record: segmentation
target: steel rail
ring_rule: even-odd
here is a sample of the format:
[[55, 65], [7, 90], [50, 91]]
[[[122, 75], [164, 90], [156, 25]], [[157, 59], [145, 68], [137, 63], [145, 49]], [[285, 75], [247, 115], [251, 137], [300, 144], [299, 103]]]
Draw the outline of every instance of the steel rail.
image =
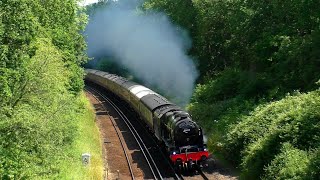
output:
[[198, 171], [200, 175], [201, 175], [204, 180], [208, 180], [208, 179], [201, 169]]
[[[163, 180], [163, 178], [161, 174], [148, 149], [145, 145], [139, 134], [135, 129], [129, 120], [115, 103], [114, 103], [107, 97], [98, 91], [93, 88], [89, 87], [87, 87], [96, 93], [98, 94], [111, 105], [124, 121], [133, 136], [138, 144], [140, 148], [140, 149], [144, 156], [146, 160], [155, 179], [159, 179], [157, 177], [162, 180]], [[150, 159], [152, 163], [154, 168], [152, 168], [152, 166], [149, 160]], [[158, 175], [156, 175], [155, 171], [152, 169], [155, 169]]]
[[[183, 180], [183, 177], [181, 175], [177, 174], [174, 168], [171, 163], [171, 162], [168, 161], [167, 156], [165, 156], [165, 154], [159, 149], [161, 149], [157, 143], [153, 138], [151, 138], [154, 144], [158, 147], [159, 151], [164, 159], [165, 159], [166, 163], [174, 173], [175, 178], [179, 180]], [[139, 121], [137, 121], [144, 130], [149, 133], [147, 128]], [[133, 111], [129, 109], [125, 106], [122, 107], [124, 108], [128, 111], [131, 112], [129, 111]], [[120, 101], [118, 100], [117, 100], [118, 102]]]
[[[179, 180], [183, 180], [184, 179], [181, 174], [177, 173], [176, 172], [170, 161], [169, 162], [168, 158], [163, 152], [157, 143], [154, 139], [155, 138], [150, 138], [155, 145], [158, 149], [158, 150], [168, 166], [171, 170], [173, 172], [174, 178], [175, 179]], [[127, 106], [123, 105], [123, 101], [117, 98], [114, 99], [120, 104], [122, 104], [122, 108], [126, 109], [126, 111], [130, 113], [130, 114], [134, 116], [135, 114], [131, 114], [133, 113], [135, 112], [136, 113], [133, 109], [128, 108]], [[138, 121], [137, 121], [142, 129], [144, 129], [145, 132], [149, 134], [150, 133], [148, 129], [145, 126], [139, 119]], [[106, 91], [110, 92], [109, 90]], [[100, 87], [99, 84], [98, 86]], [[140, 119], [140, 116], [139, 117]]]
[[[135, 177], [133, 172], [131, 163], [127, 152], [125, 148], [123, 140], [121, 138], [120, 134], [119, 129], [117, 129], [114, 121], [110, 118], [110, 120], [115, 130], [119, 140], [127, 161], [128, 166], [131, 176], [132, 180], [135, 180]], [[105, 110], [106, 108], [103, 104], [93, 93], [88, 90], [88, 88], [85, 88], [89, 94], [90, 93], [104, 108]]]

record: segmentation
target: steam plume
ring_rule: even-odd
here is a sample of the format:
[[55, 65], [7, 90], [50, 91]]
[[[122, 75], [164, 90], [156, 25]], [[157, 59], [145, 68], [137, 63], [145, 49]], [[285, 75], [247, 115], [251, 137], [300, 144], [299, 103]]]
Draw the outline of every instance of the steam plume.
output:
[[193, 62], [185, 53], [191, 45], [191, 40], [187, 37], [186, 32], [173, 25], [165, 14], [153, 12], [142, 13], [136, 10], [139, 1], [121, 1], [115, 2], [105, 8], [100, 10], [90, 17], [90, 20], [86, 30], [88, 47], [88, 55], [91, 57], [97, 57], [105, 55], [115, 57], [119, 63], [127, 68], [137, 77], [150, 86], [156, 87], [170, 96], [179, 99], [180, 104], [187, 104], [193, 92], [195, 80], [198, 74]]

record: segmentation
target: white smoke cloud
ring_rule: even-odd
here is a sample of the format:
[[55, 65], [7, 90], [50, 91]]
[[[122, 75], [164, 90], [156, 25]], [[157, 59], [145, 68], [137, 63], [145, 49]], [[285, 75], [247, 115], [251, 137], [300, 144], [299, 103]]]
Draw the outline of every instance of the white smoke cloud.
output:
[[130, 1], [119, 1], [97, 12], [91, 17], [85, 33], [87, 34], [88, 54], [91, 57], [98, 57], [104, 55], [112, 56], [116, 58], [119, 63], [127, 68], [136, 76], [148, 84], [156, 87], [170, 96], [175, 97], [184, 103], [188, 102], [193, 92], [195, 80], [198, 74], [192, 59], [185, 54], [191, 45], [191, 40], [187, 37], [186, 32], [173, 25], [165, 14], [152, 12], [144, 13], [138, 13], [136, 9], [137, 5], [137, 1], [131, 1], [128, 3], [122, 3]]

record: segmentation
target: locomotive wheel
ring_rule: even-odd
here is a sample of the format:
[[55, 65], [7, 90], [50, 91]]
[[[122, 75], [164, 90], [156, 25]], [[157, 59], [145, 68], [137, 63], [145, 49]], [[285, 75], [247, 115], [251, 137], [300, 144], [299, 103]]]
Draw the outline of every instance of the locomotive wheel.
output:
[[175, 164], [174, 163], [175, 170], [179, 173], [181, 173], [183, 170], [183, 165], [181, 161], [182, 160], [177, 160]]
[[190, 171], [192, 171], [196, 169], [196, 164], [191, 160], [189, 160], [186, 165], [187, 166], [187, 170]]
[[176, 172], [180, 174], [182, 173], [183, 169], [182, 165], [180, 164], [178, 165], [176, 165], [175, 168]]

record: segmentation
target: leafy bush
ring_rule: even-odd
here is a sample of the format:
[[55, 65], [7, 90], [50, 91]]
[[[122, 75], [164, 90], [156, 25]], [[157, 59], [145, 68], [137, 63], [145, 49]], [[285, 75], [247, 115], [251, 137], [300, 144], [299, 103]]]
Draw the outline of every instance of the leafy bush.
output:
[[196, 101], [189, 104], [187, 108], [190, 112], [192, 114], [192, 118], [200, 124], [204, 129], [209, 137], [209, 148], [216, 153], [223, 154], [231, 159], [235, 159], [235, 153], [229, 154], [224, 148], [226, 140], [226, 132], [228, 132], [230, 124], [236, 123], [242, 118], [240, 117], [246, 115], [254, 108], [255, 104], [253, 100], [245, 100], [241, 97], [237, 97], [221, 101], [217, 101], [215, 104], [211, 104], [208, 102], [204, 102], [198, 99], [199, 97], [203, 97], [211, 93], [208, 91], [213, 91], [206, 85], [198, 85], [195, 94], [197, 94], [193, 97]]
[[10, 116], [3, 116], [0, 122], [0, 146], [1, 166], [0, 177], [6, 179], [17, 178], [48, 177], [58, 172], [57, 165], [51, 164], [63, 158], [62, 149], [71, 142], [73, 138], [75, 129], [73, 120], [77, 115], [77, 109], [72, 102], [75, 101], [76, 97], [72, 97], [68, 92], [66, 88], [69, 80], [69, 75], [64, 66], [60, 52], [52, 45], [48, 39], [39, 39], [31, 44], [36, 50], [34, 55], [29, 61], [25, 62], [25, 77], [27, 80], [23, 87], [19, 91], [13, 110], [14, 110]]
[[265, 174], [262, 179], [268, 180], [269, 179], [275, 179], [279, 180], [294, 179], [298, 180], [299, 179], [308, 179], [307, 175], [307, 171], [308, 165], [310, 162], [310, 157], [306, 151], [300, 150], [295, 148], [289, 143], [284, 143], [283, 145], [282, 143], [281, 151], [272, 161], [265, 169]]
[[253, 111], [251, 115], [244, 117], [239, 123], [232, 126], [227, 136], [226, 149], [229, 153], [239, 152], [237, 159], [241, 159], [241, 166], [243, 169], [243, 177], [247, 178], [252, 177], [259, 177], [263, 172], [263, 168], [274, 159], [280, 151], [281, 144], [285, 142], [289, 142], [300, 150], [308, 151], [310, 149], [319, 147], [320, 139], [320, 114], [319, 110], [320, 106], [320, 91], [318, 90], [307, 94], [298, 94], [294, 96], [288, 96], [282, 100], [258, 107]]
[[307, 171], [307, 177], [311, 179], [316, 179], [320, 177], [320, 173], [319, 168], [320, 170], [320, 148], [318, 147], [317, 149], [313, 150], [311, 155], [310, 157], [310, 161]]
[[[74, 141], [79, 139], [75, 137], [80, 131], [79, 123], [84, 124], [83, 121], [91, 120], [91, 126], [94, 126], [94, 120], [84, 118], [86, 106], [79, 96], [74, 96], [68, 89], [69, 78], [71, 73], [64, 65], [62, 58], [61, 51], [54, 47], [49, 39], [40, 38], [30, 44], [36, 49], [34, 56], [24, 63], [26, 67], [24, 75], [27, 80], [23, 88], [19, 91], [20, 96], [10, 115], [0, 113], [1, 120], [0, 121], [0, 179], [59, 179], [64, 167], [60, 164], [65, 164], [67, 160], [73, 162], [69, 165], [77, 164], [81, 168], [80, 158], [81, 154], [77, 152], [70, 153], [70, 148], [75, 148]], [[102, 169], [98, 168], [99, 172], [96, 177], [101, 177]], [[96, 139], [95, 144], [97, 146], [101, 145], [99, 139]], [[100, 159], [98, 152], [95, 158]], [[97, 162], [98, 166], [101, 167], [101, 163]], [[81, 148], [80, 144], [77, 148]], [[101, 149], [97, 150], [101, 153]]]
[[[241, 178], [248, 179], [256, 179], [265, 173], [266, 168], [282, 151], [282, 144], [286, 142], [290, 143], [298, 150], [310, 155], [310, 150], [320, 146], [320, 111], [320, 90], [313, 91], [309, 93], [301, 93], [297, 91], [287, 96], [281, 100], [267, 103], [259, 102], [253, 100], [249, 101], [241, 95], [231, 99], [230, 98], [211, 104], [208, 98], [211, 96], [215, 97], [218, 86], [214, 85], [220, 80], [216, 80], [210, 84], [202, 85], [198, 85], [194, 97], [193, 101], [188, 107], [195, 120], [208, 132], [209, 138], [209, 148], [215, 153], [222, 154], [228, 159], [236, 164], [239, 164], [242, 170]], [[309, 165], [304, 172], [309, 171], [314, 174], [314, 168], [319, 165]], [[255, 108], [257, 103], [261, 104]]]

